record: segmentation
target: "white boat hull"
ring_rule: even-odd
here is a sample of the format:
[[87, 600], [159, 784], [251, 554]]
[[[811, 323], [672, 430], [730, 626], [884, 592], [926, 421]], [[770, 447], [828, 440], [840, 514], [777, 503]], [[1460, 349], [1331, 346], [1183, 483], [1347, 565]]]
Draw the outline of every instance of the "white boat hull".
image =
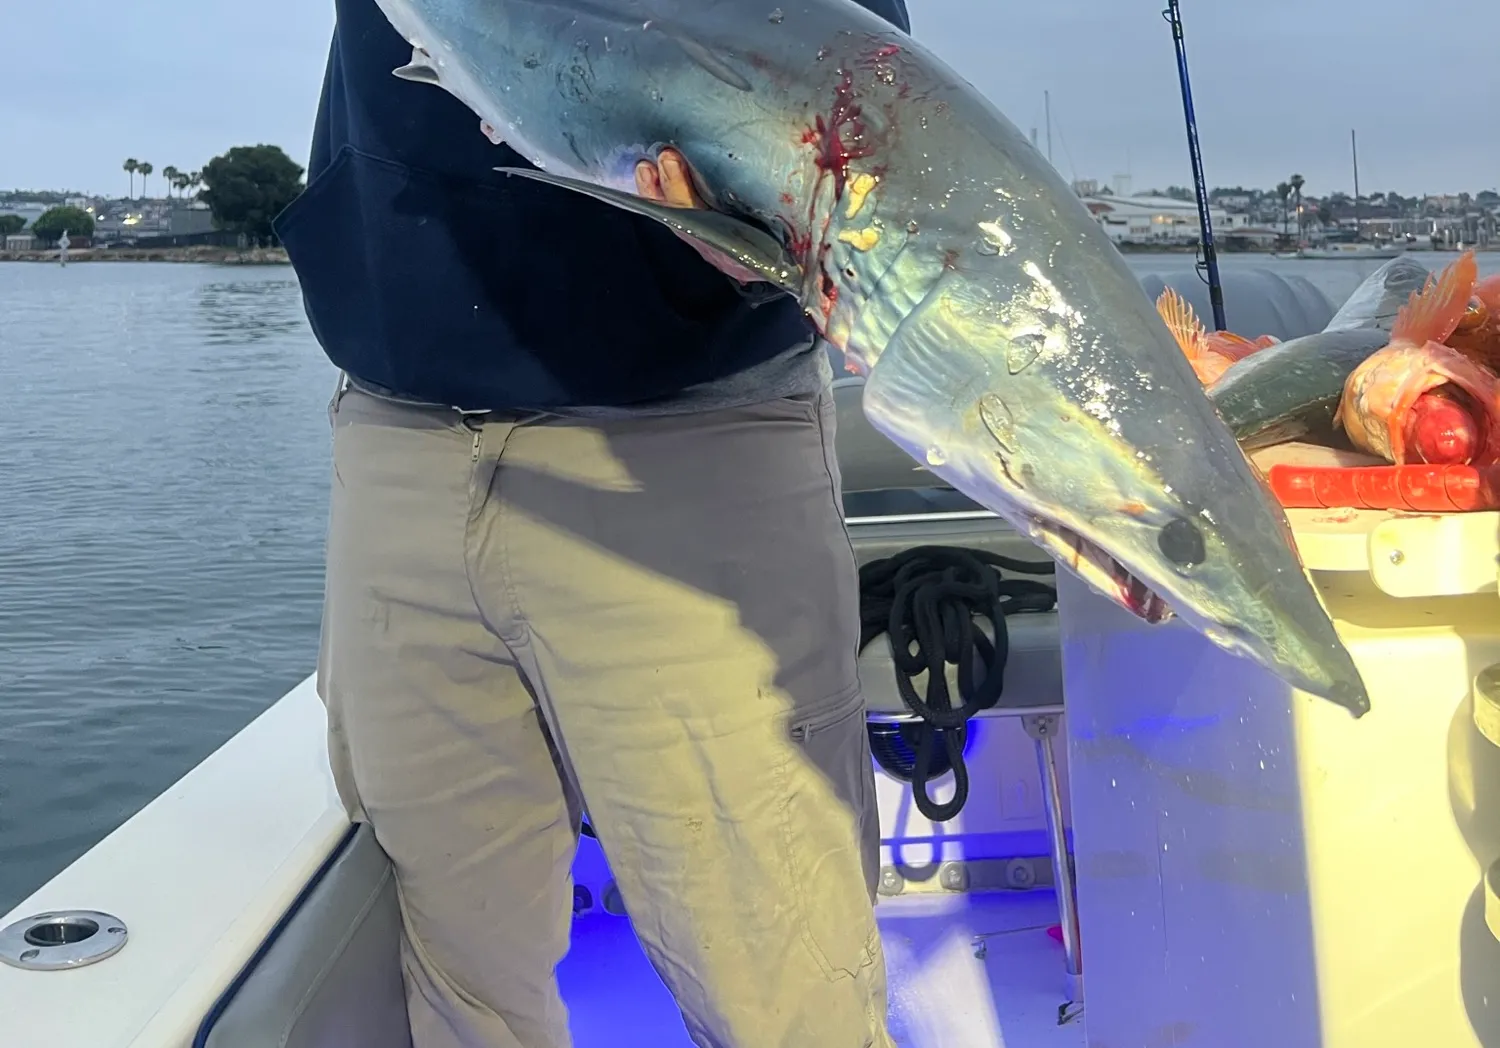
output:
[[1346, 247], [1308, 248], [1288, 253], [1274, 253], [1273, 257], [1281, 259], [1329, 260], [1390, 260], [1406, 253], [1408, 249], [1404, 246], [1377, 247], [1369, 245], [1350, 245]]

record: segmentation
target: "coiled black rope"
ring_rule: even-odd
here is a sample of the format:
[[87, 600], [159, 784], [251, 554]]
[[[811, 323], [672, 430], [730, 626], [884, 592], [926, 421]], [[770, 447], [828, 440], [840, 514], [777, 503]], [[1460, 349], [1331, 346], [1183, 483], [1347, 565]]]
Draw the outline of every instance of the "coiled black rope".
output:
[[[861, 650], [882, 633], [890, 635], [898, 689], [906, 706], [920, 718], [911, 784], [916, 807], [929, 820], [942, 823], [956, 816], [966, 803], [970, 780], [962, 756], [970, 716], [995, 705], [1002, 695], [1009, 644], [1006, 615], [1050, 611], [1056, 606], [1056, 587], [1034, 579], [1003, 578], [998, 569], [1031, 576], [1055, 573], [1053, 561], [1027, 562], [979, 550], [925, 545], [862, 566], [860, 570]], [[956, 778], [953, 799], [940, 805], [928, 795], [928, 781], [939, 746]], [[946, 665], [956, 666], [960, 702], [955, 706], [948, 684]], [[913, 680], [926, 671], [926, 697], [919, 696]], [[975, 620], [988, 620], [993, 642]], [[976, 680], [976, 650], [984, 669]]]

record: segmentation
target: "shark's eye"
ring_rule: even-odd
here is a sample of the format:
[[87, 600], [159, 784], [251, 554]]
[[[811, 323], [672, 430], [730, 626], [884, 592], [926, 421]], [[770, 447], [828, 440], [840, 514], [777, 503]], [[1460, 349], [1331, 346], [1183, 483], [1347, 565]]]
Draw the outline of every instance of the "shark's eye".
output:
[[1185, 567], [1195, 566], [1202, 563], [1206, 558], [1206, 549], [1204, 539], [1198, 527], [1191, 521], [1184, 518], [1177, 518], [1166, 524], [1158, 534], [1158, 545], [1163, 555], [1174, 564]]

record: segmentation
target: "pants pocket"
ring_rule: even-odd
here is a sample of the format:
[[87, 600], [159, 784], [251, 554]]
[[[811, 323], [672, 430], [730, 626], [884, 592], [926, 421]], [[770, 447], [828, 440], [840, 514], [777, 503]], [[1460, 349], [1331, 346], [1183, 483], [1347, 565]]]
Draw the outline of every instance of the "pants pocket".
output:
[[795, 887], [804, 942], [829, 980], [853, 978], [877, 958], [873, 902], [878, 866], [878, 817], [874, 803], [873, 772], [866, 730], [864, 700], [857, 688], [836, 697], [818, 710], [793, 718], [789, 733], [796, 750], [784, 771], [786, 804], [783, 824], [787, 861]]

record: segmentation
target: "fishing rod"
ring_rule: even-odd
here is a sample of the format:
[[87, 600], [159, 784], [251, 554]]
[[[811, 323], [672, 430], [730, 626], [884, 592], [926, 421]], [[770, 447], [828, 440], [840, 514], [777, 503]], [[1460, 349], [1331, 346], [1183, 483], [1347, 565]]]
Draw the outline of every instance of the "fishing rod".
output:
[[1216, 330], [1227, 330], [1224, 309], [1223, 294], [1211, 224], [1208, 195], [1203, 169], [1191, 92], [1183, 30], [1178, 0], [1167, 0], [1167, 7], [1161, 14], [1172, 28], [1180, 81], [1194, 183], [1201, 229], [1203, 260], [1198, 269], [1207, 271], [1207, 281], [1215, 326]]

